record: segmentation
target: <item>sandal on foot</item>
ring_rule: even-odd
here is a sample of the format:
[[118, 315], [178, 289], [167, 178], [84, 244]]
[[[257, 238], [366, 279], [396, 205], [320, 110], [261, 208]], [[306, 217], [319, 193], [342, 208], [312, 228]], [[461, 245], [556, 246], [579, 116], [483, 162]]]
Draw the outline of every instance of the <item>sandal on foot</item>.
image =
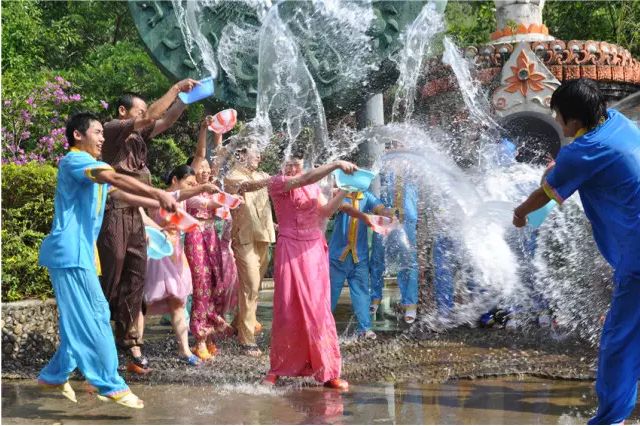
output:
[[198, 348], [191, 348], [192, 353], [202, 360], [203, 361], [207, 361], [212, 360], [214, 356], [208, 351], [208, 349], [199, 350]]
[[256, 323], [254, 330], [254, 335], [256, 335], [260, 334], [263, 330], [263, 326], [260, 322]]
[[415, 322], [417, 312], [416, 309], [408, 309], [405, 311], [404, 320], [407, 324], [411, 324]]
[[207, 350], [212, 357], [216, 356], [218, 354], [218, 350], [217, 346], [214, 342], [210, 342], [206, 344]]
[[102, 401], [108, 402], [110, 401], [115, 403], [129, 408], [140, 409], [144, 408], [144, 402], [134, 394], [130, 391], [120, 394], [109, 396], [97, 395], [97, 398]]
[[194, 354], [191, 355], [187, 357], [180, 357], [179, 360], [181, 363], [196, 367], [201, 365], [203, 362], [199, 357]]
[[380, 304], [379, 302], [374, 302], [373, 304], [372, 302], [369, 308], [369, 313], [374, 316], [376, 315], [379, 308]]
[[349, 386], [348, 382], [342, 379], [338, 378], [334, 378], [324, 383], [324, 386], [328, 388], [346, 391], [346, 389], [347, 391]]
[[242, 350], [243, 350], [245, 355], [257, 358], [261, 356], [263, 352], [259, 349], [257, 345], [241, 345]]
[[39, 380], [38, 384], [41, 390], [45, 392], [52, 393], [56, 393], [61, 395], [73, 402], [77, 403], [76, 395], [75, 392], [68, 381], [62, 384], [50, 384]]
[[271, 373], [268, 373], [263, 379], [261, 382], [262, 385], [271, 387], [275, 386], [279, 376]]
[[146, 357], [140, 356], [138, 357], [130, 357], [132, 358], [127, 365], [127, 371], [131, 373], [140, 374], [142, 375], [150, 373], [153, 370], [149, 367], [149, 363]]

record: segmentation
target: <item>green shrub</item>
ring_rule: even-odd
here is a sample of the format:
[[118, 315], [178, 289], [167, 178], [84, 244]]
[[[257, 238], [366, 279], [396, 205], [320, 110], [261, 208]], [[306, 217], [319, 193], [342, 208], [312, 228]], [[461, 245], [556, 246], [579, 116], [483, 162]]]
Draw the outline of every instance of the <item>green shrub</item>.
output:
[[53, 205], [56, 183], [57, 169], [53, 166], [30, 163], [24, 165], [6, 164], [2, 166], [2, 269], [2, 298], [8, 302], [28, 298], [45, 298], [53, 296], [52, 289], [46, 269], [38, 265], [38, 254], [42, 240], [50, 231], [53, 214]]
[[153, 177], [159, 177], [160, 179], [154, 179], [153, 183], [156, 184], [169, 172], [175, 167], [186, 163], [188, 157], [176, 143], [172, 138], [156, 138], [148, 144], [148, 159], [147, 164], [151, 172]]
[[53, 204], [53, 199], [55, 194], [56, 182], [57, 168], [49, 165], [44, 165], [33, 162], [24, 165], [6, 164], [2, 165], [2, 206], [3, 216], [6, 210], [20, 208], [33, 201], [37, 198], [43, 198]]
[[28, 230], [19, 235], [13, 234], [3, 229], [2, 234], [2, 298], [6, 301], [14, 301], [29, 298], [44, 298], [52, 297], [53, 293], [46, 268], [38, 266], [38, 258], [39, 250], [44, 234]]

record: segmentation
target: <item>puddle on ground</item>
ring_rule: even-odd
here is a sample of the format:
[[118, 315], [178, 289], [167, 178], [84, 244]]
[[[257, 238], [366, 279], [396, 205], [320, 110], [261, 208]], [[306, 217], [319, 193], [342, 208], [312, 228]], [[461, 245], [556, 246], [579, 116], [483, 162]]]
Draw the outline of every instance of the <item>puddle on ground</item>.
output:
[[[4, 424], [213, 424], [444, 424], [583, 424], [595, 411], [596, 401], [592, 383], [581, 381], [566, 381], [531, 378], [495, 378], [490, 379], [456, 381], [442, 384], [424, 384], [413, 382], [398, 384], [354, 384], [348, 393], [340, 393], [319, 387], [288, 386], [269, 389], [256, 384], [246, 384], [202, 387], [177, 385], [132, 385], [132, 389], [145, 400], [146, 409], [138, 411], [103, 402], [83, 391], [84, 382], [71, 382], [78, 394], [78, 404], [74, 404], [61, 397], [43, 395], [33, 381], [2, 381], [2, 420]], [[640, 423], [640, 406], [627, 423]]]

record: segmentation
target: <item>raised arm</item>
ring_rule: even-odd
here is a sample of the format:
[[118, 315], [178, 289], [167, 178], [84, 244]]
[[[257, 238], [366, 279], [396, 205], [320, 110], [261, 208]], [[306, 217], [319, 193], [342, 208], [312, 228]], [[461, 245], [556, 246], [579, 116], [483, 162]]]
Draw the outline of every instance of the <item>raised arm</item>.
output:
[[269, 185], [270, 180], [271, 182], [271, 177], [263, 179], [255, 180], [249, 180], [241, 182], [234, 186], [235, 192], [241, 194], [247, 192], [252, 192], [257, 191]]
[[152, 132], [150, 138], [152, 138], [168, 129], [175, 123], [182, 113], [186, 108], [186, 105], [178, 98], [174, 102], [164, 114], [161, 118], [156, 121]]
[[[168, 111], [167, 111], [177, 98], [180, 92], [189, 92], [198, 82], [192, 79], [185, 79], [175, 84], [160, 98], [150, 105], [148, 109], [140, 116], [135, 119], [134, 124], [134, 130], [138, 130], [146, 127], [163, 118]], [[175, 107], [176, 108], [172, 113], [172, 115], [177, 113], [176, 120], [184, 108], [184, 105], [179, 101]], [[152, 135], [160, 133], [160, 131], [156, 132], [155, 126]]]
[[[208, 127], [211, 117], [207, 116], [201, 123], [198, 135], [198, 139], [191, 166], [195, 169], [198, 168], [202, 161], [207, 161], [206, 155], [207, 147], [207, 143]], [[227, 152], [222, 146], [222, 135], [214, 132], [214, 156], [223, 155]], [[212, 173], [217, 175], [217, 171], [215, 174], [212, 169]]]
[[179, 191], [178, 201], [183, 201], [205, 192], [212, 194], [221, 191], [216, 185], [209, 183], [204, 184], [184, 189]]
[[345, 173], [352, 174], [357, 168], [357, 166], [347, 161], [338, 160], [338, 161], [317, 167], [291, 179], [286, 182], [285, 191], [288, 191], [292, 189], [302, 187], [317, 182], [332, 172], [337, 169], [342, 169]]
[[159, 203], [159, 206], [170, 212], [174, 212], [177, 207], [176, 201], [171, 195], [164, 191], [152, 187], [142, 183], [135, 178], [115, 172], [113, 169], [100, 169], [95, 172], [94, 177], [96, 182], [101, 183], [108, 183], [115, 187], [131, 194], [154, 199]]

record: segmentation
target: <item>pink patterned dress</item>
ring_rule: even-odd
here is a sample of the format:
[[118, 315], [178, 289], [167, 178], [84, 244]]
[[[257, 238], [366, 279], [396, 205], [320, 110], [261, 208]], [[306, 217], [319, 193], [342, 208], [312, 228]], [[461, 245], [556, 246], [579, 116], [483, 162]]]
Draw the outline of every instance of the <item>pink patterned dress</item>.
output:
[[330, 288], [328, 250], [322, 229], [318, 208], [320, 189], [317, 183], [285, 192], [285, 185], [289, 177], [280, 175], [272, 177], [269, 187], [279, 227], [279, 232], [276, 244], [274, 266], [274, 276], [275, 284], [270, 359], [270, 373], [282, 376], [313, 376], [317, 381], [324, 382], [341, 376], [341, 357], [335, 324], [330, 305]]
[[214, 211], [211, 207], [211, 195], [206, 193], [192, 197], [186, 201], [186, 209], [188, 213], [201, 221], [200, 229], [187, 233], [185, 239], [185, 252], [191, 271], [193, 287], [192, 308], [190, 320], [190, 329], [192, 334], [200, 340], [216, 332], [216, 328], [220, 329], [224, 327], [226, 322], [215, 307], [221, 303], [216, 293], [217, 285], [222, 282], [223, 273], [220, 241], [216, 232]]
[[216, 293], [216, 310], [220, 315], [224, 315], [225, 313], [234, 311], [237, 307], [238, 301], [238, 277], [234, 254], [231, 245], [231, 241], [232, 219], [223, 220], [222, 229], [222, 234], [220, 240], [220, 247], [222, 267], [222, 278], [218, 285]]
[[[147, 312], [153, 314], [170, 313], [169, 299], [178, 299], [184, 304], [187, 298], [192, 292], [192, 275], [183, 248], [181, 231], [168, 231], [168, 236], [173, 245], [174, 251], [173, 255], [160, 259], [147, 258], [147, 267], [145, 276], [144, 295], [144, 300], [147, 306]], [[157, 209], [151, 217], [158, 223], [162, 220]], [[184, 203], [179, 203], [180, 207], [184, 209]], [[175, 192], [171, 195], [177, 196]]]

